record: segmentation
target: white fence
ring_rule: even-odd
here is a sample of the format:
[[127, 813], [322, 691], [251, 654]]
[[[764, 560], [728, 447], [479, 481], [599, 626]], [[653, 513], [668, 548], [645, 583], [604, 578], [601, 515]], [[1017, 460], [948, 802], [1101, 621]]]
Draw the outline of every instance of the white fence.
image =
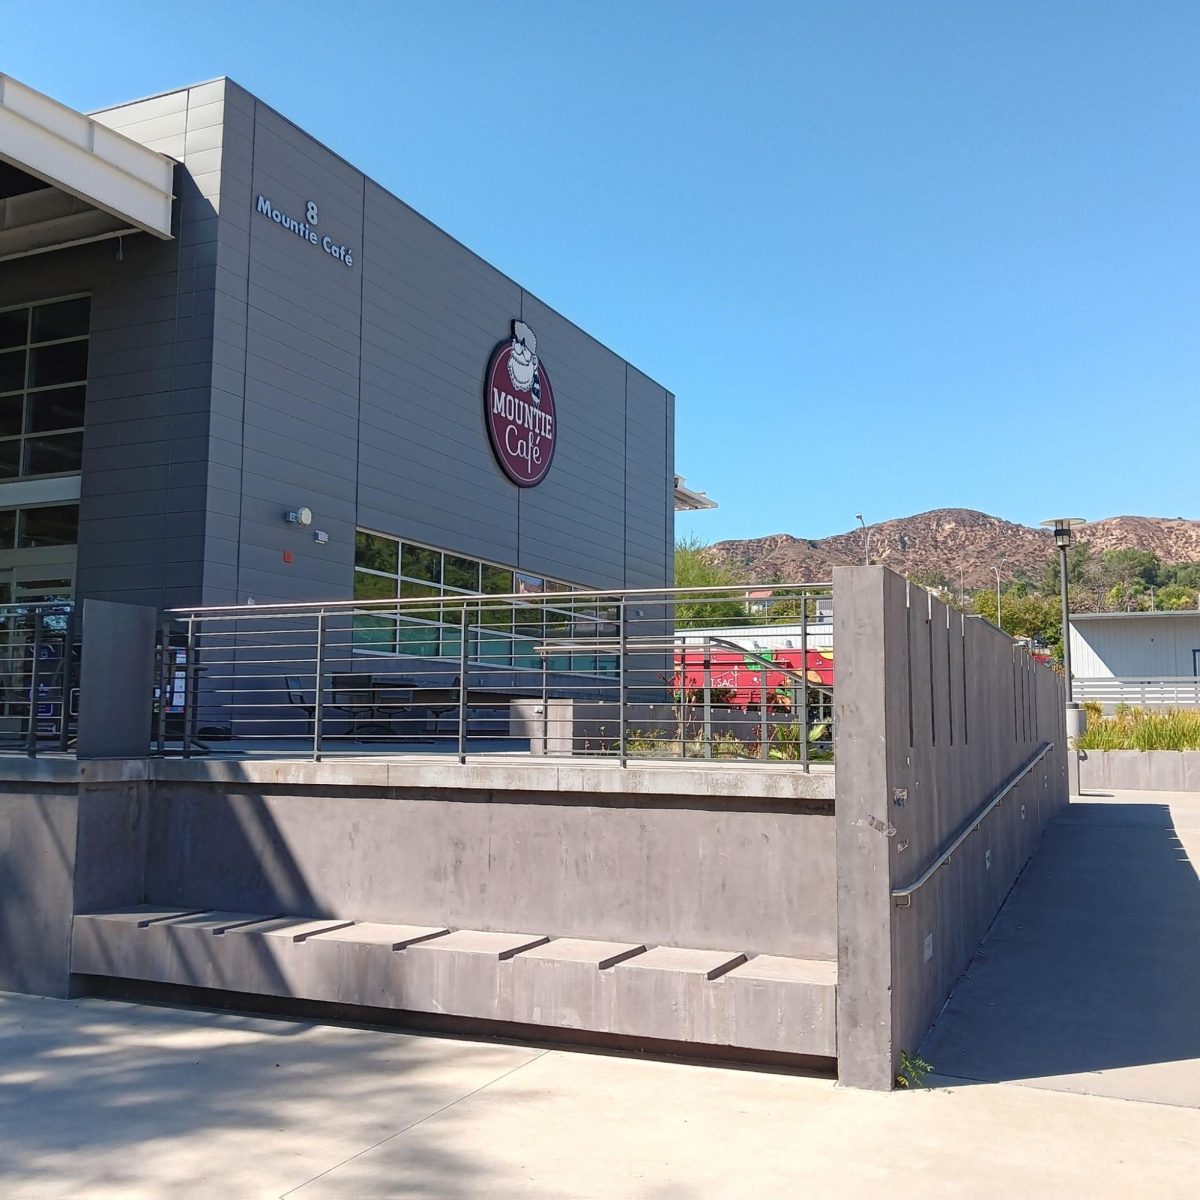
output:
[[1158, 707], [1185, 708], [1200, 707], [1200, 676], [1125, 678], [1107, 677], [1077, 678], [1072, 681], [1073, 698], [1079, 702], [1089, 701], [1098, 702], [1105, 706], [1128, 705], [1136, 707]]

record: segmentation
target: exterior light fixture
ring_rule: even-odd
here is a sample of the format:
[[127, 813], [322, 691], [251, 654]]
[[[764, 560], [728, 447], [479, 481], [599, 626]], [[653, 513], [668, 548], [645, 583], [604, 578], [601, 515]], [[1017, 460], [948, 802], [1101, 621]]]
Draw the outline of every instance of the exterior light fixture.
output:
[[862, 513], [855, 513], [856, 518], [862, 527], [865, 534], [864, 565], [870, 565], [870, 550], [871, 530], [866, 527]]
[[1060, 583], [1062, 614], [1063, 659], [1066, 688], [1066, 700], [1069, 709], [1073, 704], [1072, 675], [1070, 654], [1069, 627], [1069, 593], [1067, 552], [1072, 540], [1072, 527], [1085, 523], [1084, 519], [1076, 517], [1061, 517], [1041, 521], [1042, 525], [1052, 529], [1055, 542], [1060, 554]]
[[295, 510], [289, 511], [284, 514], [286, 522], [293, 523], [305, 527], [311, 525], [313, 518], [312, 511], [306, 507], [300, 507]]

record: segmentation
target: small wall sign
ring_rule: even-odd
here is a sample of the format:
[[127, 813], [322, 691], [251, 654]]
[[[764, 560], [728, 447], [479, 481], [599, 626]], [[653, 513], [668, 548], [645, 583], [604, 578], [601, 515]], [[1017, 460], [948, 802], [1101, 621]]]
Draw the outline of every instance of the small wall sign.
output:
[[554, 454], [557, 432], [554, 400], [549, 378], [536, 352], [536, 338], [531, 328], [522, 321], [513, 320], [511, 339], [498, 345], [491, 356], [485, 382], [485, 414], [489, 437], [497, 461], [510, 480], [519, 487], [532, 487], [541, 482], [547, 474]]

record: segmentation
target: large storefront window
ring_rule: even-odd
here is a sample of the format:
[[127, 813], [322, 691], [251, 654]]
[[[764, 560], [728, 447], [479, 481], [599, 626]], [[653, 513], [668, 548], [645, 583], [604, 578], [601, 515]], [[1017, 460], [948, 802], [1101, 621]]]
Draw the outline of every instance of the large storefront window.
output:
[[0, 480], [79, 472], [81, 467], [89, 340], [90, 300], [85, 296], [0, 310]]
[[[578, 586], [361, 529], [356, 535], [354, 598], [359, 600], [428, 599], [431, 604], [406, 606], [394, 616], [381, 612], [361, 613], [355, 616], [355, 645], [380, 652], [458, 659], [461, 655], [462, 607], [438, 602], [449, 596], [509, 596], [561, 592], [564, 596], [562, 608], [544, 601], [524, 605], [518, 600], [480, 608], [478, 615], [468, 607], [468, 622], [472, 627], [469, 658], [495, 666], [540, 669], [543, 658], [534, 649], [548, 637], [563, 637], [583, 624], [594, 624], [594, 608], [582, 613], [566, 597]], [[550, 669], [607, 673], [611, 663], [592, 654], [550, 656]]]

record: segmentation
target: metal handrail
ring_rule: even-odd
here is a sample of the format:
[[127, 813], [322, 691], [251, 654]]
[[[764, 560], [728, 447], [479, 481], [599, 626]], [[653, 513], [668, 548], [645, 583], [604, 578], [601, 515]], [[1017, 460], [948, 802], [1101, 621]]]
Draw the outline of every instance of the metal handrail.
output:
[[899, 907], [910, 907], [911, 897], [926, 884], [940, 868], [948, 864], [954, 854], [970, 835], [979, 829], [983, 821], [1021, 781], [1054, 747], [1054, 742], [1045, 744], [997, 793], [967, 824], [953, 840], [941, 850], [929, 868], [914, 882], [906, 887], [892, 889], [891, 895]]
[[[428, 608], [438, 605], [466, 605], [476, 603], [482, 598], [489, 604], [510, 601], [519, 607], [539, 606], [535, 602], [558, 601], [559, 605], [590, 599], [607, 599], [615, 604], [623, 598], [662, 596], [669, 599], [680, 595], [698, 598], [703, 594], [731, 598], [742, 592], [762, 588], [762, 584], [747, 583], [733, 585], [572, 591], [568, 592], [488, 594], [442, 594], [426, 597], [401, 597], [372, 600], [314, 601], [190, 607], [166, 610], [169, 615], [184, 618], [190, 615], [212, 618], [227, 612], [230, 619], [244, 619], [281, 611], [346, 610], [407, 607]], [[805, 584], [780, 584], [771, 586], [790, 592], [822, 591], [826, 595], [832, 587], [832, 582]], [[788, 599], [809, 598], [802, 594]]]

